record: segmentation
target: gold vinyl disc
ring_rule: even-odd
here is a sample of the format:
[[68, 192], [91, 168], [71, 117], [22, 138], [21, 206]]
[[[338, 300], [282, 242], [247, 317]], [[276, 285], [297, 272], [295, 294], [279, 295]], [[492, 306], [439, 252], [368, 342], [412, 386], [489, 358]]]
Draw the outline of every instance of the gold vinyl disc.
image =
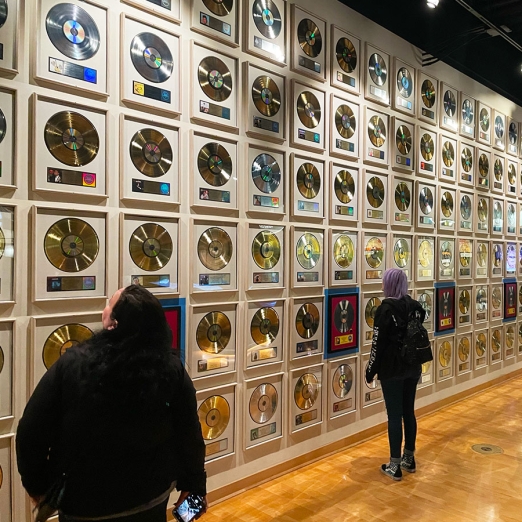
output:
[[332, 378], [332, 389], [336, 397], [341, 399], [347, 397], [352, 387], [354, 378], [353, 372], [351, 368], [348, 364], [341, 364], [336, 370]]
[[335, 113], [335, 122], [336, 128], [338, 132], [343, 138], [347, 139], [351, 138], [354, 134], [356, 129], [356, 121], [355, 116], [351, 108], [345, 104], [341, 104], [337, 109]]
[[355, 313], [352, 304], [347, 300], [343, 300], [338, 303], [335, 309], [334, 314], [334, 324], [337, 331], [341, 333], [345, 333], [352, 329], [353, 321], [354, 323]]
[[442, 194], [441, 199], [441, 210], [443, 215], [448, 218], [452, 216], [454, 208], [454, 204], [453, 197], [451, 193], [447, 191], [446, 191]]
[[313, 199], [318, 195], [321, 185], [321, 178], [317, 167], [311, 163], [307, 162], [301, 165], [298, 170], [296, 176], [296, 181], [299, 192], [305, 199]]
[[487, 293], [485, 289], [483, 288], [479, 288], [476, 293], [476, 310], [480, 312], [483, 312], [487, 310]]
[[443, 144], [442, 151], [442, 158], [444, 163], [447, 167], [451, 167], [454, 163], [455, 155], [455, 151], [452, 142], [448, 141], [447, 141]]
[[232, 12], [233, 6], [233, 0], [202, 0], [205, 6], [214, 14], [221, 17], [228, 15]]
[[365, 322], [369, 328], [374, 328], [374, 320], [376, 312], [378, 308], [381, 304], [381, 300], [376, 297], [372, 297], [367, 303], [365, 309]]
[[373, 53], [369, 58], [368, 64], [368, 68], [370, 76], [372, 80], [376, 85], [381, 86], [386, 82], [387, 76], [387, 69], [386, 64], [382, 56], [377, 53]]
[[407, 184], [403, 182], [399, 182], [395, 188], [395, 203], [397, 207], [400, 211], [405, 211], [409, 208], [411, 200], [411, 195], [410, 190]]
[[146, 176], [155, 178], [163, 176], [171, 168], [173, 157], [172, 149], [168, 140], [163, 134], [155, 129], [149, 128], [144, 128], [135, 133], [131, 140], [130, 147], [130, 151], [131, 161], [138, 170]]
[[249, 401], [249, 413], [251, 418], [255, 423], [260, 424], [268, 422], [274, 416], [278, 403], [278, 396], [276, 388], [271, 383], [262, 383], [253, 392]]
[[320, 244], [316, 236], [311, 233], [306, 232], [298, 239], [296, 247], [296, 254], [299, 264], [305, 269], [310, 269], [316, 266], [321, 256], [321, 249]]
[[2, 371], [4, 366], [5, 360], [5, 358], [3, 350], [1, 346], [0, 347], [0, 375]]
[[382, 263], [384, 256], [384, 247], [382, 241], [377, 237], [373, 237], [366, 242], [365, 251], [365, 257], [366, 261], [371, 268], [378, 268]]
[[380, 148], [384, 145], [386, 138], [386, 128], [383, 120], [377, 115], [373, 115], [370, 119], [368, 123], [368, 135], [372, 144], [376, 147]]
[[413, 82], [412, 77], [409, 70], [405, 67], [401, 67], [397, 72], [397, 84], [398, 94], [403, 98], [409, 98], [412, 92], [413, 86]]
[[223, 313], [218, 311], [214, 311], [206, 314], [200, 321], [196, 330], [196, 341], [199, 348], [203, 351], [213, 354], [218, 354], [223, 351], [229, 343], [231, 336], [231, 323], [227, 316]]
[[420, 146], [421, 154], [425, 161], [431, 161], [433, 157], [434, 151], [434, 143], [432, 138], [427, 132], [421, 137]]
[[417, 299], [420, 304], [425, 311], [425, 320], [426, 322], [429, 318], [432, 312], [432, 298], [430, 294], [427, 293], [423, 293], [419, 295]]
[[492, 290], [492, 304], [495, 309], [496, 309], [500, 308], [502, 299], [501, 292], [500, 288], [496, 287]]
[[465, 194], [461, 196], [460, 209], [460, 213], [463, 219], [467, 220], [471, 217], [472, 207], [471, 198], [467, 195]]
[[477, 254], [477, 258], [479, 266], [483, 267], [486, 266], [487, 260], [487, 247], [484, 243], [480, 243], [478, 246]]
[[461, 361], [461, 362], [465, 362], [468, 360], [470, 351], [470, 342], [468, 338], [466, 337], [462, 337], [459, 342], [458, 351], [458, 356]]
[[494, 175], [496, 180], [498, 181], [502, 181], [503, 175], [503, 165], [501, 159], [496, 159], [494, 165]]
[[198, 170], [202, 178], [209, 184], [213, 186], [218, 187], [225, 185], [230, 179], [232, 175], [232, 160], [227, 150], [220, 144], [216, 142], [210, 142], [201, 148], [198, 154], [197, 162]]
[[355, 183], [352, 174], [347, 170], [344, 169], [339, 171], [336, 175], [334, 183], [334, 188], [336, 196], [340, 202], [346, 204], [350, 203], [353, 199], [355, 194]]
[[469, 292], [466, 288], [460, 292], [459, 301], [459, 309], [462, 314], [464, 314], [468, 313], [470, 307], [471, 297]]
[[461, 163], [462, 167], [465, 172], [470, 172], [472, 168], [473, 164], [473, 162], [472, 153], [470, 149], [466, 147], [464, 147], [461, 153]]
[[476, 340], [475, 347], [476, 354], [480, 357], [484, 355], [486, 351], [487, 345], [487, 341], [486, 337], [484, 333], [479, 333]]
[[368, 180], [366, 193], [368, 201], [372, 207], [377, 208], [383, 204], [385, 196], [385, 190], [384, 185], [381, 178], [374, 176]]
[[44, 139], [49, 152], [59, 161], [67, 165], [76, 167], [87, 165], [97, 156], [99, 148], [99, 138], [97, 130], [91, 122], [83, 115], [72, 111], [62, 111], [53, 115], [46, 123], [44, 133]]
[[494, 265], [499, 268], [502, 264], [503, 256], [503, 250], [501, 245], [497, 244], [495, 244], [493, 248], [493, 259]]
[[421, 190], [419, 194], [419, 200], [420, 210], [426, 215], [430, 214], [433, 209], [433, 204], [434, 200], [432, 191], [430, 187], [424, 186]]
[[408, 127], [404, 125], [400, 125], [397, 130], [396, 135], [396, 145], [399, 153], [403, 155], [407, 155], [410, 151], [412, 146], [412, 138], [411, 133]]
[[252, 318], [250, 330], [252, 338], [257, 345], [270, 345], [278, 335], [280, 323], [277, 312], [272, 307], [264, 307], [259, 309], [258, 309]]
[[320, 316], [318, 308], [312, 303], [304, 303], [299, 309], [296, 315], [295, 325], [299, 336], [305, 339], [309, 339], [314, 336], [318, 329], [320, 320]]
[[201, 235], [198, 241], [198, 256], [201, 263], [207, 268], [214, 271], [220, 270], [227, 266], [232, 257], [233, 251], [233, 246], [231, 238], [226, 231], [218, 227], [211, 227], [204, 231]]
[[488, 157], [484, 154], [481, 154], [479, 158], [479, 173], [481, 177], [485, 178], [488, 176], [489, 172], [489, 161]]
[[436, 99], [436, 93], [435, 88], [433, 84], [429, 79], [425, 79], [421, 87], [422, 99], [423, 103], [427, 108], [431, 108], [434, 106]]
[[513, 348], [515, 343], [515, 329], [513, 325], [509, 325], [506, 330], [505, 340], [507, 348]]
[[3, 231], [0, 227], [0, 259], [1, 259], [4, 253], [5, 249], [5, 243], [6, 245], [5, 236]]
[[352, 239], [347, 235], [340, 235], [336, 240], [333, 247], [333, 256], [336, 263], [340, 268], [347, 269], [352, 264], [354, 256], [354, 245]]
[[460, 265], [463, 267], [469, 267], [471, 262], [471, 258], [472, 254], [471, 249], [471, 243], [469, 242], [461, 242], [459, 245], [459, 257]]
[[198, 81], [201, 88], [208, 97], [214, 101], [222, 102], [229, 98], [233, 88], [232, 75], [230, 71], [223, 61], [216, 57], [212, 56], [208, 56], [199, 63], [198, 70]]
[[439, 361], [442, 367], [446, 367], [450, 365], [449, 364], [451, 359], [451, 345], [448, 341], [444, 341], [441, 345], [439, 349]]
[[487, 221], [488, 213], [488, 208], [486, 199], [482, 198], [480, 198], [478, 202], [477, 212], [479, 220], [482, 222]]
[[93, 333], [89, 328], [81, 324], [66, 324], [56, 329], [49, 335], [44, 344], [42, 352], [42, 356], [44, 365], [48, 369], [64, 354], [66, 350], [91, 338]]
[[257, 266], [265, 270], [273, 268], [279, 261], [281, 253], [281, 249], [280, 242], [276, 235], [266, 230], [258, 232], [254, 238], [252, 245], [252, 256]]
[[422, 364], [421, 367], [422, 374], [425, 374], [429, 372], [431, 367], [431, 361], [429, 361], [427, 362]]
[[491, 341], [492, 340], [491, 348], [494, 353], [500, 352], [501, 348], [501, 334], [500, 330], [497, 329], [493, 330]]
[[298, 25], [297, 31], [298, 41], [301, 48], [305, 54], [312, 58], [317, 57], [320, 53], [322, 49], [322, 37], [319, 29], [313, 21], [307, 18], [303, 18]]
[[481, 129], [485, 132], [489, 131], [490, 123], [490, 118], [488, 110], [484, 108], [482, 108], [480, 112], [479, 119]]
[[173, 245], [171, 236], [165, 228], [159, 224], [155, 223], [144, 223], [134, 230], [129, 241], [129, 252], [132, 260], [138, 267], [146, 271], [156, 271], [164, 267], [170, 261], [173, 250]]
[[222, 435], [228, 425], [230, 417], [230, 407], [227, 400], [223, 397], [218, 395], [210, 396], [198, 407], [198, 416], [202, 431], [203, 437], [206, 440], [213, 440]]
[[356, 67], [357, 63], [357, 54], [355, 48], [353, 44], [348, 38], [343, 37], [338, 40], [336, 47], [336, 58], [339, 65], [346, 73], [350, 73], [354, 71]]
[[321, 107], [319, 101], [313, 93], [309, 91], [304, 91], [298, 96], [297, 103], [297, 110], [298, 116], [303, 125], [311, 129], [317, 127], [321, 120]]
[[431, 244], [428, 240], [422, 240], [419, 246], [419, 262], [421, 266], [425, 268], [429, 266], [432, 262], [433, 258], [433, 248]]
[[511, 163], [510, 163], [508, 167], [508, 181], [510, 185], [514, 186], [516, 182], [516, 172], [515, 165]]
[[408, 265], [410, 258], [410, 249], [408, 244], [406, 240], [401, 238], [397, 240], [394, 246], [393, 253], [395, 264], [400, 268], [404, 268]]
[[440, 262], [442, 267], [447, 268], [450, 266], [453, 258], [453, 253], [452, 244], [448, 241], [443, 241], [440, 246]]
[[252, 99], [256, 107], [260, 113], [268, 117], [273, 117], [278, 113], [281, 107], [281, 95], [277, 84], [269, 76], [266, 75], [257, 77], [252, 86]]
[[91, 225], [84, 221], [76, 218], [64, 218], [54, 223], [48, 230], [44, 238], [44, 248], [45, 254], [50, 263], [56, 268], [65, 272], [79, 272], [91, 266], [97, 257], [99, 250], [99, 240], [95, 231]]
[[312, 373], [302, 374], [296, 383], [294, 391], [294, 399], [296, 404], [299, 409], [304, 410], [310, 409], [317, 399], [319, 392], [319, 383], [317, 377]]

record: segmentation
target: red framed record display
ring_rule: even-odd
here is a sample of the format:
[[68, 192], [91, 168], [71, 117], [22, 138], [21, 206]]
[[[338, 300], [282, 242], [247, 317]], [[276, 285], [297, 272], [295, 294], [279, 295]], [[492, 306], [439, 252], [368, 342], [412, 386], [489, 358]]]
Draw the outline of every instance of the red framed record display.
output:
[[436, 292], [436, 320], [435, 331], [438, 333], [446, 333], [455, 329], [455, 285], [445, 285], [443, 286], [437, 286], [435, 290]]
[[328, 325], [327, 338], [327, 354], [335, 354], [347, 350], [356, 350], [358, 347], [358, 338], [359, 308], [358, 303], [359, 295], [357, 290], [355, 289], [350, 292], [337, 293], [328, 295], [327, 300]]
[[517, 294], [517, 281], [512, 281], [510, 282], [504, 282], [504, 319], [515, 319], [517, 316], [517, 308], [516, 304]]

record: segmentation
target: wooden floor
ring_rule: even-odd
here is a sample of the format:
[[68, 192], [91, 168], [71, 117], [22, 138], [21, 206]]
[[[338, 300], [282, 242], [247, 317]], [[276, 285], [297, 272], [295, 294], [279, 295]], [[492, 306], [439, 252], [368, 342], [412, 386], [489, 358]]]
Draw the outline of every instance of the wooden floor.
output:
[[[388, 455], [387, 437], [381, 436], [279, 478], [226, 501], [213, 505], [201, 520], [205, 522], [225, 521], [229, 522], [308, 521], [318, 522], [335, 521], [435, 521], [439, 522], [478, 521], [483, 522], [522, 521], [522, 376], [509, 381], [442, 410], [419, 419], [417, 446], [417, 471], [414, 475], [405, 473], [402, 482], [395, 482], [380, 473], [379, 468]], [[502, 454], [478, 454], [471, 449], [472, 445], [481, 443], [497, 445], [504, 449]]]

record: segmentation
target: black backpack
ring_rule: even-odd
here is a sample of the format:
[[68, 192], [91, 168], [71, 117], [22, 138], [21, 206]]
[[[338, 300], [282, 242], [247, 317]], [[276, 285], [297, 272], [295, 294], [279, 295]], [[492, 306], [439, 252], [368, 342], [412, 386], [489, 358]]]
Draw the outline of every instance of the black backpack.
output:
[[427, 330], [423, 325], [421, 321], [421, 317], [419, 311], [411, 311], [408, 317], [408, 321], [406, 325], [399, 351], [401, 359], [408, 365], [413, 365], [422, 364], [433, 360], [433, 356], [430, 342]]

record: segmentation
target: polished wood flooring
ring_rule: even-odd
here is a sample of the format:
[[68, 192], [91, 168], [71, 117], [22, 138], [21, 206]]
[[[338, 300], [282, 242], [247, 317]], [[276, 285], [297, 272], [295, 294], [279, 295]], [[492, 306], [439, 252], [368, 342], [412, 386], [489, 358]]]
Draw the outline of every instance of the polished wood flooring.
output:
[[[413, 474], [404, 473], [402, 482], [395, 482], [380, 473], [379, 468], [388, 455], [385, 435], [357, 445], [210, 507], [202, 522], [226, 521], [230, 522], [309, 521], [317, 522], [336, 521], [426, 521], [449, 522], [470, 521], [483, 522], [522, 521], [522, 377], [517, 377], [434, 413], [418, 419], [417, 459], [417, 472]], [[496, 445], [504, 449], [502, 454], [480, 454], [472, 451], [471, 446], [482, 443]]]

